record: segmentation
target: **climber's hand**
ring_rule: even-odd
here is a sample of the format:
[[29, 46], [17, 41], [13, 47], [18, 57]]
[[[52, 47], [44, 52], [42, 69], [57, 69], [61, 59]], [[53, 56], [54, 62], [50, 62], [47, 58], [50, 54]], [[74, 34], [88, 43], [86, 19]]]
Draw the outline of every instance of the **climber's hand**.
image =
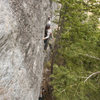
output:
[[45, 38], [42, 39], [45, 40]]

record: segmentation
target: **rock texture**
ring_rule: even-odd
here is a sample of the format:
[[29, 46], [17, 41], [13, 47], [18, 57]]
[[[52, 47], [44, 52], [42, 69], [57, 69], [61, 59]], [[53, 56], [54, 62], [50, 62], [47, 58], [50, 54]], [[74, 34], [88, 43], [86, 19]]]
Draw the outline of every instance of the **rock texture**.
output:
[[53, 17], [54, 11], [56, 8], [57, 10], [57, 5], [51, 0], [0, 0], [0, 100], [38, 100], [38, 99], [42, 77], [43, 65], [44, 58], [43, 49], [43, 41], [42, 39], [44, 35], [44, 29], [46, 21], [47, 16], [49, 15]]

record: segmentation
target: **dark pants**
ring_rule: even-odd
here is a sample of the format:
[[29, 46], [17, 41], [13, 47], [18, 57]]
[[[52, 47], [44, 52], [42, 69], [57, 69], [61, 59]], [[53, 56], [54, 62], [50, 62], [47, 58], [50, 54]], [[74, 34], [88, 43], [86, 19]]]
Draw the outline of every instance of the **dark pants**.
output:
[[44, 40], [44, 50], [47, 50], [48, 44], [49, 46], [52, 51], [52, 46], [49, 42], [49, 39], [45, 39], [47, 40]]
[[48, 46], [49, 42], [49, 39], [45, 39], [47, 40], [44, 40], [44, 50], [46, 50]]
[[43, 100], [42, 97], [39, 97], [39, 100]]

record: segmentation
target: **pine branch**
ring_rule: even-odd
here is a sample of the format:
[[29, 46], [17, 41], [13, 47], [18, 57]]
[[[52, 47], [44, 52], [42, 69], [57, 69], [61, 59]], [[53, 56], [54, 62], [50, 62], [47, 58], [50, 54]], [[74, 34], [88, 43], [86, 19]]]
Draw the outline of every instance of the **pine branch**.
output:
[[65, 89], [63, 89], [59, 94], [59, 95], [63, 93], [64, 91], [65, 93]]
[[100, 74], [100, 70], [99, 72], [92, 73], [92, 74], [88, 76], [84, 82], [85, 83], [88, 79], [92, 77], [93, 75]]
[[100, 61], [100, 58], [94, 56], [88, 55], [90, 54], [85, 54], [79, 53], [80, 55], [87, 56], [87, 57], [95, 59]]

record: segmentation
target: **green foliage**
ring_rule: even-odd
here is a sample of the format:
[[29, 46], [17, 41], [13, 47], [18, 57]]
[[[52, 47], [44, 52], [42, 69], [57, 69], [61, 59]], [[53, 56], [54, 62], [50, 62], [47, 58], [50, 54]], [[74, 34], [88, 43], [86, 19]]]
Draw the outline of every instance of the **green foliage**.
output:
[[[84, 84], [84, 81], [88, 76], [94, 72], [99, 71], [100, 71], [100, 29], [98, 29], [98, 25], [99, 23], [98, 19], [100, 14], [100, 4], [98, 4], [96, 0], [89, 0], [88, 2], [84, 2], [84, 0], [59, 0], [59, 4], [60, 2], [62, 6], [60, 14], [61, 14], [59, 25], [60, 25], [61, 31], [60, 29], [61, 35], [58, 44], [59, 45], [60, 45], [56, 52], [57, 52], [57, 55], [55, 59], [54, 72], [53, 76], [52, 74], [53, 80], [51, 83], [53, 85], [54, 89], [54, 95], [56, 96], [57, 100], [99, 100], [100, 98], [99, 93], [100, 95], [100, 75], [95, 75], [89, 79]], [[91, 13], [89, 16], [88, 13]]]

